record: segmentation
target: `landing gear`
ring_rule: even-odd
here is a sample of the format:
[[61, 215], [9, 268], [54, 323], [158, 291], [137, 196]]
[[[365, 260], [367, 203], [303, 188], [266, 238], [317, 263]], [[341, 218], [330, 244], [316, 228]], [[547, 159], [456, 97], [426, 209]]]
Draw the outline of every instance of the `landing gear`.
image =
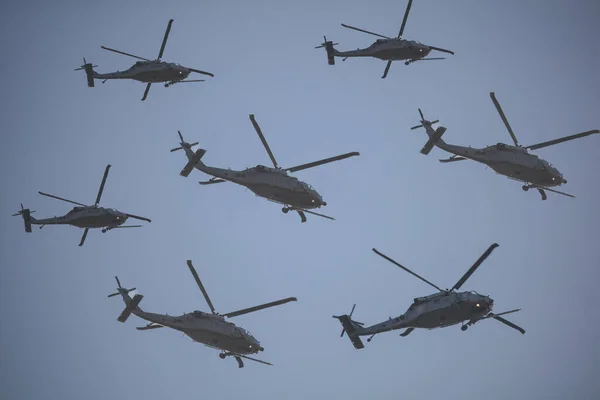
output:
[[289, 212], [289, 208], [285, 207], [283, 207], [282, 210], [283, 213], [286, 214]]
[[528, 191], [530, 187], [527, 185], [523, 185], [522, 188], [523, 191]]
[[225, 359], [226, 358], [226, 354], [224, 353], [220, 353], [219, 356], [221, 359]]
[[219, 354], [220, 359], [224, 359], [228, 356], [233, 356], [236, 360], [238, 362], [238, 366], [239, 368], [243, 368], [244, 366], [243, 362], [240, 356], [237, 356], [237, 355], [225, 352], [223, 352]]
[[533, 188], [537, 189], [540, 194], [542, 198], [542, 200], [546, 200], [547, 198], [547, 196], [545, 192], [542, 188], [532, 185], [523, 185], [522, 188], [525, 191], [527, 191], [531, 188]]
[[374, 333], [373, 335], [368, 338], [367, 341], [367, 342], [371, 342], [371, 341], [375, 335]]
[[467, 330], [468, 328], [468, 326], [467, 325], [463, 325], [462, 327], [461, 325], [461, 329], [463, 332]]

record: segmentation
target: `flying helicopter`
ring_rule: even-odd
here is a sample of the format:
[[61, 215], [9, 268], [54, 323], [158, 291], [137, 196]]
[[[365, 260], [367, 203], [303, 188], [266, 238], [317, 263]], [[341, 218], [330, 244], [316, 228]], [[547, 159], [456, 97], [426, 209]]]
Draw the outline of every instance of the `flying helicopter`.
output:
[[275, 168], [258, 165], [254, 167], [239, 171], [206, 166], [201, 159], [207, 150], [199, 149], [194, 153], [191, 148], [199, 143], [197, 142], [190, 144], [185, 142], [180, 131], [178, 133], [181, 141], [180, 146], [171, 150], [171, 152], [183, 149], [189, 161], [180, 173], [181, 176], [187, 177], [194, 168], [214, 177], [204, 182], [198, 182], [202, 185], [213, 184], [229, 181], [246, 187], [258, 196], [265, 198], [270, 201], [284, 205], [282, 212], [296, 211], [301, 218], [301, 222], [306, 222], [306, 213], [333, 220], [334, 218], [309, 210], [328, 205], [316, 190], [308, 184], [288, 175], [288, 172], [295, 172], [361, 154], [357, 152], [352, 152], [329, 158], [284, 169], [279, 166], [253, 114], [250, 114], [250, 119]]
[[387, 64], [382, 79], [386, 77], [393, 61], [400, 61], [405, 60], [405, 66], [417, 61], [430, 60], [440, 60], [446, 57], [424, 58], [433, 50], [454, 55], [454, 52], [449, 50], [424, 44], [417, 41], [407, 40], [402, 37], [406, 23], [412, 4], [412, 0], [409, 0], [398, 36], [393, 38], [344, 24], [342, 24], [343, 27], [372, 35], [379, 37], [373, 44], [366, 48], [348, 51], [339, 51], [332, 47], [338, 44], [330, 41], [324, 36], [324, 43], [314, 49], [325, 47], [329, 65], [335, 65], [335, 57], [343, 57], [343, 61], [352, 57], [372, 57], [387, 61]]
[[515, 146], [499, 143], [481, 149], [450, 144], [441, 139], [446, 130], [442, 125], [434, 130], [431, 126], [439, 121], [426, 121], [420, 108], [419, 113], [421, 117], [421, 124], [411, 127], [412, 130], [424, 127], [429, 138], [420, 153], [427, 155], [435, 146], [454, 154], [449, 159], [438, 160], [443, 163], [452, 162], [470, 159], [487, 165], [497, 173], [506, 176], [511, 179], [526, 183], [521, 187], [525, 192], [534, 187], [541, 194], [542, 200], [548, 199], [545, 190], [570, 197], [574, 196], [551, 188], [567, 183], [562, 174], [550, 163], [534, 154], [530, 154], [527, 150], [533, 150], [584, 137], [593, 134], [600, 133], [600, 130], [592, 130], [524, 147], [520, 145], [493, 91], [490, 96], [514, 143]]
[[107, 297], [120, 295], [127, 306], [117, 320], [124, 323], [132, 313], [137, 316], [150, 322], [147, 326], [135, 328], [140, 331], [166, 327], [182, 332], [193, 340], [211, 348], [222, 351], [219, 356], [222, 360], [231, 355], [237, 360], [240, 369], [244, 366], [242, 358], [268, 365], [272, 365], [271, 363], [253, 358], [248, 356], [264, 350], [259, 341], [248, 331], [225, 319], [261, 310], [267, 308], [284, 304], [296, 300], [295, 296], [272, 302], [224, 314], [217, 313], [191, 261], [187, 259], [187, 264], [197, 284], [204, 296], [211, 310], [211, 314], [196, 310], [179, 316], [174, 316], [145, 312], [138, 306], [143, 296], [137, 293], [132, 299], [128, 293], [137, 289], [126, 289], [121, 286], [119, 279], [115, 276], [118, 286], [117, 291]]
[[114, 229], [142, 227], [139, 225], [132, 225], [126, 226], [122, 225], [130, 218], [151, 222], [148, 218], [126, 213], [110, 208], [98, 207], [100, 201], [111, 165], [109, 163], [106, 167], [102, 181], [94, 205], [87, 205], [63, 198], [42, 192], [38, 194], [78, 205], [66, 214], [62, 216], [42, 219], [34, 219], [31, 215], [34, 211], [24, 208], [21, 203], [21, 210], [12, 216], [22, 215], [24, 222], [26, 232], [31, 233], [31, 224], [40, 225], [40, 229], [47, 225], [69, 225], [85, 229], [84, 230], [79, 246], [83, 246], [90, 228], [102, 228], [102, 234]]
[[152, 83], [160, 83], [165, 82], [164, 86], [168, 87], [172, 85], [182, 83], [202, 82], [205, 80], [184, 80], [193, 72], [214, 77], [214, 74], [207, 72], [183, 66], [179, 64], [161, 61], [171, 27], [174, 20], [170, 18], [158, 56], [155, 60], [152, 60], [103, 46], [100, 48], [110, 51], [142, 60], [137, 62], [127, 70], [101, 74], [97, 73], [93, 68], [98, 66], [87, 62], [83, 57], [84, 64], [74, 71], [85, 70], [89, 87], [95, 87], [94, 79], [101, 79], [103, 83], [112, 79], [131, 79], [142, 82], [147, 83], [142, 102], [146, 99]]
[[[360, 337], [368, 335], [368, 343], [378, 333], [401, 329], [406, 329], [400, 336], [405, 337], [415, 329], [420, 328], [429, 330], [442, 327], [446, 327], [462, 323], [461, 330], [466, 331], [468, 327], [480, 321], [491, 318], [503, 323], [523, 334], [526, 331], [501, 316], [519, 311], [521, 309], [516, 309], [499, 313], [492, 313], [492, 308], [494, 300], [487, 296], [482, 295], [474, 291], [462, 292], [457, 292], [460, 288], [499, 244], [493, 243], [484, 253], [458, 281], [450, 290], [444, 290], [405, 267], [373, 248], [375, 253], [382, 257], [438, 290], [438, 292], [427, 296], [415, 298], [413, 303], [406, 312], [398, 317], [367, 327], [363, 323], [354, 321], [352, 317], [356, 304], [352, 308], [350, 315], [332, 316], [340, 321], [343, 327], [341, 337], [346, 333], [356, 349], [361, 349], [365, 347]], [[464, 321], [468, 321], [465, 325]]]

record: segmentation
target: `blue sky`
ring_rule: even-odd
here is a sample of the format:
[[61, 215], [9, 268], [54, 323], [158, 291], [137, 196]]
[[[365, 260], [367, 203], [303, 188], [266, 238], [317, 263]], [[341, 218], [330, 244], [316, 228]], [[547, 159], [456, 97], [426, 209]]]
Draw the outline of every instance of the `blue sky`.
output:
[[[600, 136], [535, 151], [562, 171], [576, 200], [550, 193], [547, 201], [476, 163], [439, 164], [446, 154], [436, 148], [426, 157], [418, 152], [426, 140], [423, 130], [409, 131], [418, 121], [417, 107], [448, 128], [443, 139], [451, 143], [479, 146], [511, 141], [488, 95], [494, 90], [520, 142], [525, 145], [600, 127], [598, 22], [600, 3], [593, 1], [414, 1], [404, 37], [457, 52], [446, 60], [410, 65], [395, 62], [386, 80], [380, 79], [386, 63], [373, 59], [351, 60], [328, 66], [324, 49], [315, 50], [325, 33], [342, 50], [368, 46], [375, 38], [340, 27], [341, 22], [388, 35], [396, 35], [407, 3], [387, 1], [225, 2], [3, 2], [0, 14], [1, 62], [0, 220], [0, 398], [104, 399], [109, 396], [295, 399], [434, 398], [593, 399], [600, 390], [595, 370], [600, 361], [596, 299], [598, 271]], [[331, 315], [347, 312], [356, 303], [355, 319], [371, 324], [403, 313], [415, 297], [432, 293], [429, 287], [371, 253], [373, 246], [440, 286], [449, 288], [493, 241], [501, 245], [462, 288], [493, 296], [497, 311], [523, 308], [509, 319], [528, 330], [525, 336], [490, 319], [462, 333], [458, 327], [416, 332], [403, 339], [396, 332], [379, 335], [363, 350], [356, 352]], [[192, 258], [217, 310], [226, 312], [294, 295], [299, 302], [235, 318], [236, 323], [251, 331], [266, 349], [260, 357], [275, 364], [274, 368], [248, 362], [244, 369], [174, 331], [135, 331], [144, 322], [132, 316], [124, 325], [115, 320], [124, 307], [118, 299], [105, 297], [115, 289], [114, 275], [145, 296], [140, 306], [147, 311], [175, 314], [208, 308], [184, 262]], [[187, 179], [177, 175], [186, 162], [183, 154], [168, 152], [177, 145], [177, 129], [208, 151], [202, 160], [210, 165], [240, 169], [269, 161], [247, 116], [254, 113], [280, 165], [287, 167], [351, 151], [360, 151], [361, 156], [294, 174], [320, 191], [335, 222], [310, 216], [307, 223], [234, 184], [201, 187], [196, 182], [207, 178], [196, 170]], [[101, 204], [153, 219], [143, 229], [102, 233], [91, 231], [83, 248], [78, 247], [81, 229], [49, 226], [26, 235], [21, 220], [10, 216], [23, 203], [40, 217], [65, 214], [71, 206], [36, 194], [38, 190], [92, 204], [107, 163], [112, 165]], [[169, 18], [175, 20], [163, 59], [215, 73], [207, 82], [166, 88], [154, 84], [146, 102], [140, 101], [145, 86], [137, 82], [109, 82], [88, 89], [83, 71], [73, 72], [85, 56], [101, 73], [129, 67], [135, 60], [99, 49], [101, 44], [150, 58], [156, 57]]]

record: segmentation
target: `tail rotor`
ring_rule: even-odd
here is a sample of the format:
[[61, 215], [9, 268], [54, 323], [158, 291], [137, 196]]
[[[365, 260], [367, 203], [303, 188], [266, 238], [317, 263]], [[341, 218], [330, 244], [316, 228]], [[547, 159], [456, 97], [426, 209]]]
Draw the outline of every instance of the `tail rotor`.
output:
[[122, 287], [118, 278], [118, 277], [115, 276], [115, 278], [117, 282], [118, 285], [117, 292], [108, 295], [109, 298], [115, 296], [122, 294], [127, 294], [132, 291], [136, 290], [136, 288], [126, 289]]
[[340, 44], [338, 43], [334, 43], [331, 41], [327, 40], [325, 34], [324, 36], [324, 42], [320, 45], [315, 47], [315, 49], [321, 48], [325, 48], [327, 52], [328, 61], [329, 65], [333, 65], [335, 64], [334, 53], [335, 55], [335, 50], [333, 46]]
[[[354, 304], [349, 315], [348, 316], [351, 321], [355, 324], [357, 325], [364, 326], [364, 323], [355, 321], [352, 320], [352, 315], [355, 309], [356, 305], [357, 304]], [[340, 337], [344, 337], [343, 336], [346, 331], [345, 328], [343, 328], [341, 333]]]
[[25, 231], [29, 233], [31, 232], [31, 218], [30, 214], [34, 212], [35, 212], [35, 210], [31, 210], [24, 208], [22, 203], [19, 205], [21, 206], [21, 210], [14, 214], [11, 215], [14, 216], [22, 216], [24, 221], [25, 227]]
[[199, 143], [200, 142], [189, 143], [185, 142], [182, 135], [180, 131], [178, 129], [178, 134], [180, 138], [180, 147], [174, 148], [169, 151], [172, 152], [184, 149], [190, 149], [194, 146], [198, 145]]
[[421, 119], [421, 124], [411, 127], [411, 131], [412, 130], [419, 128], [424, 127], [427, 125], [431, 126], [432, 125], [439, 122], [439, 120], [431, 121], [431, 122], [425, 119], [423, 114], [420, 108], [418, 109]]
[[88, 87], [94, 87], [94, 73], [95, 75], [93, 68], [97, 67], [97, 65], [92, 65], [91, 63], [87, 63], [85, 58], [83, 58], [83, 60], [84, 64], [78, 68], [74, 69], [74, 71], [83, 70], [85, 70], [87, 78]]

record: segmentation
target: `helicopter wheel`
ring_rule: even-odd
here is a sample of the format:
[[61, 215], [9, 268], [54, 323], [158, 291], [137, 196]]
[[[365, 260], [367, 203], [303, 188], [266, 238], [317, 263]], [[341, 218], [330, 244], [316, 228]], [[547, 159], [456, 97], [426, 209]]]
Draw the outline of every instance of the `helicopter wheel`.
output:
[[282, 212], [286, 214], [289, 212], [289, 209], [285, 207], [283, 209], [282, 207]]
[[169, 84], [164, 84], [164, 87], [167, 88], [169, 87]]
[[468, 326], [467, 325], [463, 325], [461, 328], [461, 329], [463, 332], [467, 330], [468, 328]]
[[410, 61], [406, 61], [405, 64], [405, 65], [409, 65], [410, 63]]
[[106, 229], [101, 229], [103, 230], [100, 232], [105, 233], [108, 231]]
[[527, 185], [523, 185], [522, 188], [522, 190], [527, 191], [529, 190], [529, 187]]
[[227, 356], [223, 353], [220, 353], [219, 356], [221, 359], [225, 359], [226, 357]]

